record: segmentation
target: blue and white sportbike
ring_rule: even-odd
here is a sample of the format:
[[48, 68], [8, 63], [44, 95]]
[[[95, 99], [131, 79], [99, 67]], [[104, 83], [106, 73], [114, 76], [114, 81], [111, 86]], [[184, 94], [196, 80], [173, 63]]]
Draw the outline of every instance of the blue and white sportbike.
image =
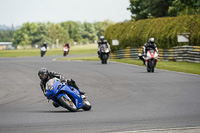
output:
[[80, 95], [79, 91], [76, 89], [72, 87], [61, 83], [59, 79], [57, 78], [52, 78], [54, 79], [50, 79], [46, 84], [46, 95], [47, 99], [51, 100], [56, 103], [56, 104], [65, 108], [69, 110], [70, 111], [75, 112], [79, 109], [82, 109], [88, 111], [91, 109], [91, 105], [89, 101], [88, 100], [85, 95]]

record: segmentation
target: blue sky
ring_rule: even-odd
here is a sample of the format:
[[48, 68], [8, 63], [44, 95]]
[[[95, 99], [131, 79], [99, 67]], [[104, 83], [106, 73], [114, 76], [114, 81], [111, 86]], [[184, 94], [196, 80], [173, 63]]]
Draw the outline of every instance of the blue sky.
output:
[[4, 25], [10, 26], [14, 23], [14, 26], [20, 25], [26, 22], [50, 22], [57, 23], [71, 20], [74, 21], [88, 22], [105, 21], [103, 20], [109, 19], [115, 22], [120, 22], [126, 20], [130, 20], [131, 16], [131, 15], [130, 11], [126, 9], [129, 5], [130, 4], [129, 0], [0, 0], [0, 23], [1, 25], [6, 24]]

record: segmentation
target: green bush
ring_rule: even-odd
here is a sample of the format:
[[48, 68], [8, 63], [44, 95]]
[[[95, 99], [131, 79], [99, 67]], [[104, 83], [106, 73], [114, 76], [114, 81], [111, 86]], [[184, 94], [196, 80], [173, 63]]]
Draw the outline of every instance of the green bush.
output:
[[[118, 49], [127, 47], [128, 46], [139, 47], [143, 46], [144, 43], [147, 42], [150, 37], [154, 37], [158, 48], [171, 48], [175, 46], [190, 45], [200, 46], [200, 15], [190, 15], [192, 16], [171, 17], [152, 19], [138, 20], [140, 21], [134, 22], [130, 22], [118, 23], [114, 25], [108, 27], [105, 33], [105, 37], [111, 45], [112, 50], [114, 51]], [[180, 33], [187, 33], [185, 32], [190, 33], [190, 43], [178, 43], [177, 40], [177, 34]], [[121, 45], [117, 46], [112, 46], [112, 40], [114, 39], [118, 39]]]

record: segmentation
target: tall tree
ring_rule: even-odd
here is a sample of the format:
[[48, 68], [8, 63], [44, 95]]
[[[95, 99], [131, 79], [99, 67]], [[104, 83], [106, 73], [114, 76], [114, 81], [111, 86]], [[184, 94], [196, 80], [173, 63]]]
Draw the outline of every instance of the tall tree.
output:
[[131, 11], [132, 15], [132, 19], [137, 21], [137, 20], [150, 18], [159, 17], [163, 17], [168, 15], [168, 11], [169, 7], [171, 4], [173, 0], [130, 0], [130, 5], [127, 9]]
[[82, 28], [82, 24], [80, 22], [68, 21], [66, 22], [61, 23], [61, 26], [68, 32], [70, 40], [68, 41], [72, 41], [79, 42], [82, 40], [82, 33], [81, 33], [83, 29]]
[[15, 32], [14, 30], [0, 30], [0, 42], [12, 42], [13, 40], [13, 36]]
[[172, 6], [170, 6], [168, 12], [170, 16], [178, 16], [187, 15], [200, 14], [200, 1], [198, 0], [174, 0], [172, 4]]
[[170, 4], [171, 6], [171, 1], [167, 0], [152, 0], [152, 2], [150, 6], [150, 12], [152, 15], [153, 16], [156, 18], [161, 17], [168, 16], [168, 11]]
[[130, 5], [127, 9], [131, 11], [132, 15], [131, 14], [132, 19], [138, 21], [136, 20], [145, 19], [147, 18], [149, 13], [150, 13], [149, 10], [148, 2], [151, 2], [147, 0], [130, 0]]
[[16, 31], [16, 33], [14, 35], [14, 43], [12, 43], [16, 46], [17, 45], [25, 46], [26, 45], [32, 45], [32, 47], [35, 43], [35, 39], [37, 35], [37, 27], [35, 23], [31, 23], [27, 22], [28, 23], [24, 23], [22, 27]]
[[44, 43], [45, 41], [47, 44], [51, 44], [52, 42], [52, 40], [49, 36], [48, 32], [51, 24], [49, 23], [45, 24], [47, 23], [38, 23], [37, 26], [37, 37], [35, 39], [35, 43], [39, 44], [39, 45]]
[[59, 43], [63, 44], [67, 42], [65, 41], [69, 39], [69, 36], [66, 30], [64, 30], [64, 28], [59, 24], [51, 24], [48, 31], [48, 36], [52, 39], [52, 43], [56, 44], [56, 41], [58, 38], [59, 42]]
[[89, 23], [85, 22], [83, 24], [84, 31], [82, 35], [82, 38], [87, 41], [90, 41], [88, 40], [92, 41], [97, 40], [97, 37], [95, 28], [94, 24]]
[[105, 20], [102, 22], [98, 22], [94, 23], [95, 28], [97, 32], [98, 33], [96, 33], [99, 38], [100, 36], [105, 34], [104, 33], [109, 26], [115, 24], [115, 23], [109, 20]]

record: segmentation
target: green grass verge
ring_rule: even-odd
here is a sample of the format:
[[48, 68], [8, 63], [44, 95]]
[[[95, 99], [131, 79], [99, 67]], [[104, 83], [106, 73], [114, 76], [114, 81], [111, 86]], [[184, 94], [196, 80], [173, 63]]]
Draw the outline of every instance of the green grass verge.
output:
[[[40, 49], [24, 49], [22, 50], [0, 50], [0, 57], [15, 57], [32, 56], [40, 56]], [[93, 44], [89, 44], [91, 45], [86, 45], [72, 46], [70, 49], [70, 50], [69, 54], [74, 55], [96, 54], [97, 50], [97, 46]], [[47, 50], [46, 54], [44, 55], [63, 55], [63, 51], [61, 47], [60, 49], [51, 49]]]
[[[196, 74], [200, 74], [200, 64], [198, 63], [181, 62], [167, 61], [158, 61], [156, 67], [156, 68], [161, 69], [173, 71], [182, 72]], [[136, 65], [143, 66], [145, 67], [142, 62], [141, 60], [137, 60], [125, 59], [112, 59], [112, 61], [120, 62], [125, 63], [132, 64]]]
[[[198, 63], [181, 62], [177, 62], [169, 61], [170, 62], [162, 61], [158, 61], [156, 67], [156, 68], [161, 69], [173, 71], [189, 73], [196, 74], [200, 74], [200, 64]], [[142, 62], [143, 61], [138, 60], [126, 59], [110, 59], [110, 61], [114, 61], [124, 63], [137, 65], [145, 67]], [[82, 57], [66, 58], [62, 58], [58, 60], [76, 60], [93, 61], [99, 61], [100, 59], [96, 56], [92, 56], [90, 57]]]
[[88, 57], [72, 57], [68, 58], [70, 57], [57, 59], [58, 60], [63, 60], [61, 61], [66, 60], [77, 60], [90, 61], [96, 61], [101, 60], [96, 56], [92, 56]]

